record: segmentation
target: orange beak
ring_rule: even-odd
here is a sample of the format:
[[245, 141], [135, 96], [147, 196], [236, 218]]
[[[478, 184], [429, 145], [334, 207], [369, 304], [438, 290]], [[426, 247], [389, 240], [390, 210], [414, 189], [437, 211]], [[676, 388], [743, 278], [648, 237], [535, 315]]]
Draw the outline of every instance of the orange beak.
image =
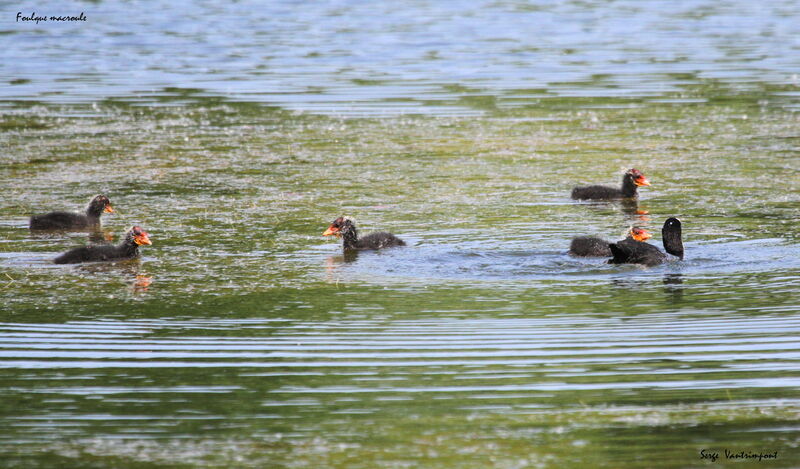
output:
[[115, 213], [115, 211], [111, 205], [109, 204], [105, 206], [104, 211], [106, 213]]
[[652, 238], [652, 234], [645, 230], [641, 229], [634, 229], [632, 230], [631, 231], [631, 235], [634, 240], [638, 241], [643, 242], [651, 238]]
[[648, 179], [644, 176], [643, 175], [634, 179], [634, 183], [638, 186], [650, 186], [651, 184]]
[[151, 245], [152, 243], [149, 238], [149, 237], [148, 233], [144, 232], [141, 233], [141, 234], [134, 236], [134, 242], [138, 245]]
[[332, 225], [329, 228], [324, 231], [322, 235], [325, 236], [337, 235], [338, 237], [339, 230], [338, 228]]

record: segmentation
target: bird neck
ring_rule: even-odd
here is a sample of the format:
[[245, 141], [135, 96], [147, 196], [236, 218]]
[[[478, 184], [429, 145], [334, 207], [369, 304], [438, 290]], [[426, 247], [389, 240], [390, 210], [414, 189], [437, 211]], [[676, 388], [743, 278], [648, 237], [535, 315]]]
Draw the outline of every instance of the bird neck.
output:
[[87, 207], [86, 212], [86, 216], [90, 218], [92, 218], [99, 219], [104, 209], [103, 207], [99, 208], [96, 207], [92, 205], [91, 205]]
[[662, 230], [662, 239], [665, 252], [683, 259], [684, 255], [684, 249], [681, 237], [681, 232], [680, 228], [672, 229], [667, 228]]
[[637, 196], [637, 187], [634, 182], [633, 178], [630, 174], [626, 174], [623, 178], [622, 186], [621, 190], [623, 197], [632, 198]]
[[118, 245], [117, 248], [120, 252], [130, 256], [135, 256], [138, 252], [138, 245], [133, 238], [129, 236]]
[[356, 248], [358, 237], [357, 229], [352, 225], [346, 228], [342, 233], [343, 243], [344, 249], [352, 249]]

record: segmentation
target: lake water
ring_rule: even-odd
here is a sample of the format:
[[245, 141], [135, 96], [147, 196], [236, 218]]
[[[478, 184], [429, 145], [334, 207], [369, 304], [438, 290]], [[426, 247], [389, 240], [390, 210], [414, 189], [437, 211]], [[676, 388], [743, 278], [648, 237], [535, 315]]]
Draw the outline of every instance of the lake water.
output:
[[[17, 6], [2, 7], [0, 85], [0, 391], [0, 464], [4, 467], [258, 467], [392, 468], [653, 467], [797, 467], [800, 463], [800, 41], [800, 11], [793, 2], [433, 2], [221, 3], [216, 2], [39, 2], [37, 14], [86, 14], [86, 23], [15, 22]], [[649, 268], [567, 256], [570, 238], [583, 234], [618, 239], [630, 224], [650, 229], [659, 247], [661, 224], [671, 215], [682, 219], [686, 258]], [[153, 242], [138, 261], [56, 267], [51, 258], [72, 247], [118, 239], [134, 223], [145, 227]], [[28, 216], [57, 209], [80, 210], [96, 192], [108, 195], [119, 214], [104, 216], [102, 232], [31, 233]], [[340, 214], [354, 217], [362, 233], [387, 229], [406, 240], [408, 247], [343, 256], [340, 243], [320, 235]], [[579, 203], [568, 198], [572, 186], [593, 183], [616, 185], [630, 166], [643, 170], [653, 185], [641, 189], [638, 203]], [[724, 453], [776, 453], [778, 459], [729, 459]]]

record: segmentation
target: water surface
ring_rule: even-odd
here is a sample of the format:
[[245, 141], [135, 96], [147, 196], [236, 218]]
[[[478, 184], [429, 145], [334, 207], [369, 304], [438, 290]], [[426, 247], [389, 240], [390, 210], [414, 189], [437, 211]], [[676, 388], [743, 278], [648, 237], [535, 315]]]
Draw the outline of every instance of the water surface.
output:
[[[674, 5], [661, 2], [497, 2], [295, 5], [238, 3], [234, 11], [209, 2], [138, 5], [118, 2], [39, 4], [37, 10], [87, 11], [87, 24], [4, 25], [0, 97], [0, 181], [0, 388], [0, 459], [5, 467], [632, 467], [690, 467], [704, 465], [700, 451], [778, 453], [777, 461], [744, 461], [746, 467], [795, 467], [800, 463], [797, 419], [800, 415], [800, 157], [798, 153], [797, 12], [792, 3], [697, 2]], [[650, 229], [658, 246], [662, 222], [673, 215], [682, 219], [687, 257], [649, 268], [568, 256], [572, 236], [599, 235], [614, 241], [632, 224]], [[118, 211], [98, 232], [30, 233], [26, 217], [53, 209], [80, 210], [96, 192], [107, 194]], [[58, 267], [49, 260], [70, 247], [118, 239], [134, 223], [152, 234], [140, 260]], [[344, 257], [340, 244], [320, 234], [337, 215], [352, 215], [363, 232], [389, 230], [407, 241], [408, 247]], [[592, 183], [618, 184], [629, 167], [638, 167], [652, 180], [636, 204], [570, 201], [571, 186]]]

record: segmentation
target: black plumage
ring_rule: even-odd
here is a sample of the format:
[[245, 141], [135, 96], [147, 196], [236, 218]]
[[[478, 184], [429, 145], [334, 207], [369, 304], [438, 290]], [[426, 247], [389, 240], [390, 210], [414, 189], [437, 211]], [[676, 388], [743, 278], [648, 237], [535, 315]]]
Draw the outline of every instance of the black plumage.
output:
[[577, 187], [573, 188], [571, 195], [572, 199], [597, 200], [624, 199], [636, 198], [638, 195], [637, 188], [640, 186], [649, 186], [650, 183], [641, 171], [632, 168], [626, 172], [623, 178], [622, 184], [620, 188], [598, 185]]
[[[630, 240], [626, 240], [618, 243], [613, 243], [609, 245], [613, 258], [607, 262], [614, 264], [621, 264], [625, 263], [642, 264], [648, 266], [654, 266], [662, 263], [667, 259], [667, 255], [656, 247], [646, 243], [641, 243]], [[682, 240], [682, 229], [681, 222], [676, 218], [670, 218], [666, 220], [662, 229], [662, 241], [666, 252], [683, 260], [684, 252]]]
[[[571, 255], [581, 257], [608, 257], [612, 255], [610, 247], [610, 242], [599, 237], [583, 236], [572, 238], [569, 253]], [[625, 241], [629, 239], [636, 242], [643, 242], [651, 237], [650, 233], [643, 229], [639, 228], [631, 227], [626, 233]]]
[[104, 195], [97, 195], [89, 203], [84, 214], [70, 212], [56, 211], [40, 215], [35, 215], [30, 218], [30, 229], [35, 230], [79, 229], [94, 227], [99, 226], [102, 213], [115, 213], [109, 199]]
[[380, 232], [372, 233], [363, 237], [359, 238], [355, 223], [348, 217], [340, 217], [335, 220], [323, 234], [323, 236], [327, 236], [334, 235], [343, 239], [343, 248], [345, 251], [362, 250], [374, 250], [397, 246], [404, 246], [405, 242], [389, 232]]
[[609, 246], [609, 241], [598, 237], [581, 236], [573, 238], [570, 245], [569, 254], [575, 256], [583, 257], [602, 256], [610, 256], [611, 252]]
[[136, 225], [127, 232], [124, 240], [119, 245], [91, 245], [74, 249], [63, 254], [54, 259], [54, 264], [69, 264], [87, 262], [110, 261], [129, 259], [139, 256], [139, 245], [151, 245], [148, 233]]
[[682, 241], [682, 224], [677, 218], [671, 217], [666, 220], [662, 228], [662, 241], [666, 252], [682, 260], [684, 257], [684, 247]]

